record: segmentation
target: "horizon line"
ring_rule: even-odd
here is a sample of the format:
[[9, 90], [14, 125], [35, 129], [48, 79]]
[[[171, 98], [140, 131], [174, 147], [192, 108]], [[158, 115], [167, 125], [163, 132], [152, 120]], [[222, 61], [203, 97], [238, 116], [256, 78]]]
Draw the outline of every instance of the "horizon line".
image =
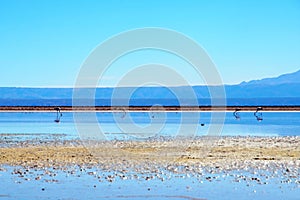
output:
[[67, 89], [84, 88], [128, 88], [132, 87], [143, 88], [152, 88], [167, 87], [165, 88], [172, 87], [193, 87], [202, 86], [211, 87], [226, 86], [239, 85], [240, 83], [238, 84], [232, 84], [214, 85], [177, 85], [165, 86], [161, 85], [141, 86], [116, 86], [118, 87], [112, 86], [96, 86], [98, 87], [90, 86], [75, 87], [69, 86], [0, 86], [0, 88], [34, 88], [39, 89], [37, 88], [52, 89]]

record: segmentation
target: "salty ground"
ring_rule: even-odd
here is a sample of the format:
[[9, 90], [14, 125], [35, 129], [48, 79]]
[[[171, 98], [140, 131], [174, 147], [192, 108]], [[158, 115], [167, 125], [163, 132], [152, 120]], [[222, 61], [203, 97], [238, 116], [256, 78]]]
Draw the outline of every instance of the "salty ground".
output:
[[160, 137], [138, 141], [101, 141], [61, 140], [59, 134], [54, 140], [29, 140], [19, 141], [13, 140], [12, 135], [0, 134], [0, 199], [135, 199], [236, 199], [297, 199], [300, 195], [300, 136], [255, 137], [237, 136], [216, 137], [176, 138]]

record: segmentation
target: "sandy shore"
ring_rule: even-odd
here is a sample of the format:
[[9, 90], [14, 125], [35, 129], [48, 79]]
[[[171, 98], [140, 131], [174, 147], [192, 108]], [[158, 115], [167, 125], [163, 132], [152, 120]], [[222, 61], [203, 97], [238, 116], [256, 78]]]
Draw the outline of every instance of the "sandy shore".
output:
[[[107, 106], [85, 107], [60, 106], [61, 112], [77, 112], [88, 111], [111, 112], [120, 112], [127, 111], [134, 112], [161, 111], [175, 112], [186, 111], [225, 111], [232, 112], [238, 109], [242, 112], [247, 111], [255, 112], [258, 106], [219, 106], [215, 107], [207, 106], [162, 106], [164, 107], [159, 106], [155, 107], [147, 106], [129, 106], [131, 107], [123, 106]], [[0, 106], [0, 112], [56, 112], [53, 106]], [[300, 112], [300, 106], [263, 106], [263, 111], [289, 111]]]
[[[81, 141], [54, 141], [40, 142], [24, 141], [17, 144], [9, 145], [0, 148], [0, 165], [6, 165], [32, 167], [38, 168], [51, 167], [62, 168], [69, 165], [78, 165], [95, 166], [110, 170], [127, 170], [146, 169], [153, 170], [159, 168], [174, 169], [179, 166], [185, 166], [192, 167], [195, 171], [199, 170], [203, 167], [210, 167], [217, 168], [221, 170], [229, 170], [253, 168], [270, 169], [282, 168], [284, 166], [290, 170], [299, 170], [300, 166], [300, 137], [296, 136], [290, 136], [286, 137], [222, 137], [212, 142], [202, 138], [178, 140], [168, 140], [162, 139], [143, 141], [116, 141], [90, 142], [83, 145]], [[8, 141], [1, 141], [2, 144]]]

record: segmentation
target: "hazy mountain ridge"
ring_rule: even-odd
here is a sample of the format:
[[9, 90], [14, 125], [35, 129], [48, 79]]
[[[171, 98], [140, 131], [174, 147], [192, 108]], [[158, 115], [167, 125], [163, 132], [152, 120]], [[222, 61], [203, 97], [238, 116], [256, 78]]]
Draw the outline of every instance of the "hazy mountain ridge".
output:
[[[260, 80], [255, 80], [247, 82], [243, 82], [237, 85], [226, 85], [224, 86], [227, 98], [275, 98], [296, 97], [300, 97], [300, 70], [297, 72], [286, 74], [273, 78], [267, 78]], [[180, 98], [194, 98], [193, 95], [189, 96], [185, 94], [191, 94], [190, 90], [191, 88], [187, 86], [181, 86], [179, 87], [172, 87], [168, 88], [164, 87], [143, 87], [135, 89], [129, 87], [113, 89], [115, 88], [97, 88], [95, 98], [98, 99], [110, 99], [111, 97], [123, 99], [127, 97], [128, 93], [132, 93], [131, 98], [136, 99], [172, 99], [177, 98], [175, 93], [179, 95]], [[73, 94], [73, 88], [30, 88], [8, 87], [0, 87], [0, 99], [71, 99]], [[210, 98], [209, 90], [209, 86], [192, 86], [197, 98]], [[210, 86], [214, 88], [218, 86]]]
[[296, 83], [300, 84], [300, 70], [297, 71], [293, 73], [290, 73], [284, 74], [274, 78], [266, 78], [259, 80], [254, 80], [247, 82], [243, 82], [238, 85], [273, 85], [290, 84], [296, 84]]

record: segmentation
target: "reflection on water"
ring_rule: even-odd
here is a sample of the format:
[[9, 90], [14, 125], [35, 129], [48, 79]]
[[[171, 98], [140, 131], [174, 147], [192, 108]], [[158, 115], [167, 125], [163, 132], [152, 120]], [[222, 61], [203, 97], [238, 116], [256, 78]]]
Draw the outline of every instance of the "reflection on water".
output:
[[[185, 174], [165, 172], [161, 174], [138, 173], [108, 172], [93, 168], [75, 165], [65, 170], [60, 171], [54, 168], [46, 168], [44, 172], [36, 169], [29, 169], [25, 176], [19, 176], [14, 167], [0, 166], [0, 188], [6, 188], [0, 191], [0, 199], [111, 199], [229, 199], [296, 199], [299, 194], [299, 172], [294, 177], [287, 173], [288, 168], [283, 168], [280, 163], [280, 168], [267, 171], [248, 170], [226, 171], [219, 171], [215, 168], [202, 169], [202, 173], [194, 173], [190, 171]], [[2, 112], [0, 116], [0, 140], [10, 141], [19, 145], [19, 141], [35, 139], [44, 141], [51, 140], [76, 139], [78, 136], [72, 113], [63, 113], [59, 124], [53, 121], [57, 116], [56, 112], [48, 113], [26, 113]], [[257, 121], [251, 112], [238, 112], [239, 120], [230, 111], [226, 115], [225, 123], [221, 135], [247, 135], [256, 136], [261, 135], [265, 136], [276, 135], [300, 135], [300, 113], [292, 112], [263, 112], [263, 121]], [[123, 111], [119, 113], [96, 113], [99, 124], [108, 139], [137, 139], [134, 130], [130, 133], [123, 133], [119, 125], [120, 122], [123, 128], [127, 126], [129, 117], [137, 126], [146, 127], [154, 121], [158, 123], [164, 122], [162, 129], [152, 136], [171, 136], [179, 130], [181, 126], [185, 126], [184, 131], [191, 125], [188, 120], [181, 124], [182, 113], [178, 112], [160, 113], [127, 113]], [[198, 121], [197, 135], [204, 135], [208, 130], [211, 123], [211, 112], [202, 112]], [[94, 124], [87, 118], [83, 118], [82, 123], [86, 124], [86, 131]], [[113, 183], [105, 177], [115, 177]], [[150, 181], [148, 177], [154, 177]], [[193, 117], [193, 114], [187, 116]]]
[[62, 118], [62, 113], [59, 111], [61, 110], [60, 107], [57, 107], [53, 109], [57, 111], [56, 120], [55, 118], [54, 122], [59, 123], [60, 121], [61, 116]]
[[255, 118], [256, 116], [257, 121], [262, 121], [263, 119], [262, 114], [263, 113], [259, 112], [263, 110], [262, 107], [257, 107], [256, 111], [254, 113]]
[[[167, 172], [157, 177], [152, 174], [130, 174], [126, 176], [126, 180], [117, 177], [123, 177], [122, 174], [102, 171], [98, 169], [77, 169], [76, 166], [67, 171], [59, 171], [49, 169], [48, 174], [41, 170], [33, 170], [27, 173], [25, 177], [21, 177], [14, 173], [14, 169], [9, 167], [4, 171], [0, 171], [1, 182], [0, 186], [5, 186], [5, 190], [0, 192], [0, 198], [9, 200], [26, 199], [72, 199], [76, 200], [85, 199], [109, 199], [113, 200], [118, 199], [176, 199], [180, 200], [187, 199], [192, 199], [196, 200], [205, 199], [265, 199], [269, 200], [274, 199], [297, 199], [299, 196], [299, 183], [295, 182], [296, 178], [294, 177], [291, 182], [281, 181], [289, 178], [281, 171], [273, 175], [272, 173], [261, 171], [259, 173], [255, 172], [240, 171], [224, 172], [211, 174], [205, 171], [203, 173], [195, 175], [191, 174], [187, 175], [178, 173], [173, 175]], [[104, 177], [111, 177], [115, 177], [114, 182], [110, 182]], [[147, 176], [155, 178], [149, 180], [146, 179]], [[41, 179], [35, 180], [37, 176], [41, 176]], [[50, 175], [55, 174], [55, 176]]]
[[240, 120], [240, 115], [239, 111], [242, 110], [240, 108], [236, 108], [234, 112], [233, 111], [233, 116], [234, 116], [236, 120]]
[[[196, 125], [193, 123], [188, 123], [195, 121], [193, 113], [185, 113], [185, 121], [182, 122], [183, 113], [179, 112], [168, 112], [164, 113], [154, 112], [128, 112], [122, 111], [118, 113], [96, 113], [97, 119], [102, 132], [110, 139], [133, 139], [138, 132], [132, 126], [140, 127], [145, 129], [153, 123], [157, 125], [159, 129], [148, 135], [153, 136], [172, 136], [177, 135], [180, 128], [189, 134], [189, 128]], [[243, 112], [237, 111], [232, 114], [231, 112], [226, 113], [225, 123], [221, 135], [239, 135], [262, 136], [285, 135], [300, 135], [300, 112], [263, 112], [264, 117], [263, 120], [256, 120], [252, 112]], [[22, 134], [26, 133], [35, 134], [65, 134], [67, 138], [79, 138], [73, 117], [73, 113], [63, 113], [63, 115], [60, 119], [60, 123], [54, 123], [53, 120], [57, 118], [57, 113], [53, 112], [4, 112], [0, 113], [0, 133], [11, 134]], [[211, 122], [211, 112], [201, 112], [198, 122], [196, 135], [207, 135]], [[81, 123], [85, 123], [88, 128], [93, 122], [88, 119], [83, 118]], [[262, 110], [254, 114], [262, 118]], [[127, 128], [127, 126], [131, 126], [131, 129]]]

